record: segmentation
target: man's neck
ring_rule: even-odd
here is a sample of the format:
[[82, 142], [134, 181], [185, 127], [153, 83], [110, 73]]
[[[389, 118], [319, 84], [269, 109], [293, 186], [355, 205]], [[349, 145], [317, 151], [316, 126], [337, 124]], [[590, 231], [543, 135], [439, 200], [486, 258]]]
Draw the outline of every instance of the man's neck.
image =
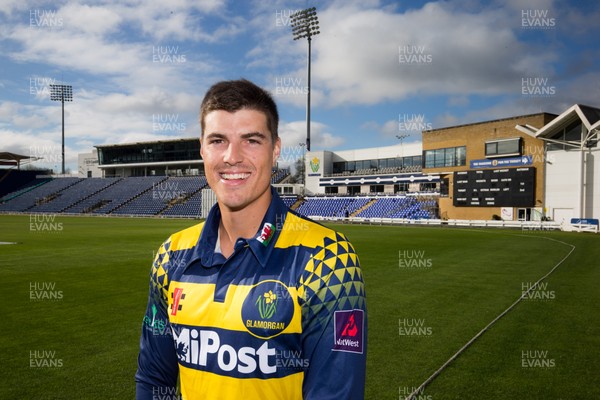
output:
[[270, 204], [272, 196], [270, 192], [266, 197], [240, 210], [232, 210], [225, 207], [221, 207], [221, 220], [219, 225], [221, 252], [227, 258], [232, 254], [235, 243], [238, 238], [252, 238], [257, 232]]

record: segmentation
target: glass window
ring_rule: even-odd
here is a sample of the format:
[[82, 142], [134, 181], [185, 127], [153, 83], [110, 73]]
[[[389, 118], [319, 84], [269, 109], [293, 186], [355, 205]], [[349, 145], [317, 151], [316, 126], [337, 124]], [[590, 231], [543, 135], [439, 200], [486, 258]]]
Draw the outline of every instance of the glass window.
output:
[[497, 147], [497, 142], [494, 142], [490, 143], [486, 143], [485, 146], [485, 152], [486, 156], [489, 155], [496, 155], [498, 154]]
[[449, 149], [446, 149], [445, 158], [445, 165], [446, 167], [450, 167], [456, 165], [455, 160], [455, 149], [453, 148]]
[[434, 166], [434, 152], [430, 150], [425, 152], [425, 167], [428, 168], [433, 168]]
[[521, 138], [515, 138], [513, 139], [501, 140], [490, 142], [485, 143], [485, 153], [486, 157], [505, 156], [512, 156], [521, 154]]
[[456, 147], [457, 153], [457, 164], [458, 166], [462, 166], [466, 165], [466, 146]]
[[437, 167], [443, 167], [445, 162], [445, 149], [437, 149], [434, 151], [435, 157], [434, 166]]
[[581, 141], [581, 122], [578, 122], [566, 128], [565, 133], [565, 140], [570, 141]]

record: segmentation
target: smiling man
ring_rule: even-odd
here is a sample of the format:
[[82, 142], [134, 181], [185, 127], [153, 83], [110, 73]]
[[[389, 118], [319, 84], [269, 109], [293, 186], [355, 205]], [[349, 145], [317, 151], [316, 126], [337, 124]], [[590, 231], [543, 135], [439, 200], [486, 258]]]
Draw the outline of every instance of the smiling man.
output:
[[297, 214], [287, 208], [270, 184], [272, 171], [280, 152], [281, 144], [278, 134], [278, 112], [272, 97], [265, 91], [247, 80], [219, 82], [209, 89], [201, 105], [201, 151], [208, 183], [217, 196], [217, 202], [204, 222], [172, 235], [160, 248], [151, 269], [149, 302], [143, 323], [136, 377], [138, 399], [291, 399], [362, 399], [364, 395], [367, 322], [364, 285], [357, 255], [345, 236]]

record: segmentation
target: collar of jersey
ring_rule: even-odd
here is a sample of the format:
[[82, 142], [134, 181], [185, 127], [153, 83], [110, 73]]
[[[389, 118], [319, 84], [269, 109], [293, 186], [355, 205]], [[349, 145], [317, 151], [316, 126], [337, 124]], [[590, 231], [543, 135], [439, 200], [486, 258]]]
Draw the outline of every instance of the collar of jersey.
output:
[[[252, 238], [242, 239], [252, 252], [255, 257], [262, 267], [266, 267], [270, 256], [280, 233], [280, 229], [283, 225], [287, 212], [287, 208], [273, 187], [271, 186], [272, 200], [256, 234]], [[210, 211], [204, 224], [201, 235], [198, 242], [197, 253], [193, 258], [200, 259], [203, 267], [209, 268], [221, 264], [222, 259], [221, 255], [216, 257], [214, 251], [218, 234], [218, 228], [221, 218], [220, 209], [216, 203]], [[257, 239], [261, 233], [265, 223], [271, 223], [276, 229], [273, 236], [266, 246]]]

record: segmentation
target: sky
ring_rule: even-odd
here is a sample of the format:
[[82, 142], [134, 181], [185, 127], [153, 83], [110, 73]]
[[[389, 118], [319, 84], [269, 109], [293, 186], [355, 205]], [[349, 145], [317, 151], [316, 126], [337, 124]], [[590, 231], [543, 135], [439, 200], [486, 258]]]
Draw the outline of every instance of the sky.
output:
[[312, 40], [311, 115], [311, 150], [342, 150], [420, 142], [420, 131], [542, 112], [560, 114], [575, 103], [600, 106], [600, 1], [502, 0], [395, 1], [361, 0], [298, 1], [152, 0], [51, 1], [0, 0], [0, 150], [43, 158], [34, 165], [61, 170], [61, 103], [50, 99], [49, 84], [65, 84], [73, 87], [73, 102], [65, 102], [65, 155], [67, 168], [76, 174], [78, 153], [90, 153], [95, 145], [199, 137], [198, 109], [206, 89], [219, 80], [246, 78], [271, 91], [279, 107], [283, 165], [301, 157], [306, 134], [307, 39], [293, 40], [289, 15], [312, 6], [317, 8], [320, 31]]

